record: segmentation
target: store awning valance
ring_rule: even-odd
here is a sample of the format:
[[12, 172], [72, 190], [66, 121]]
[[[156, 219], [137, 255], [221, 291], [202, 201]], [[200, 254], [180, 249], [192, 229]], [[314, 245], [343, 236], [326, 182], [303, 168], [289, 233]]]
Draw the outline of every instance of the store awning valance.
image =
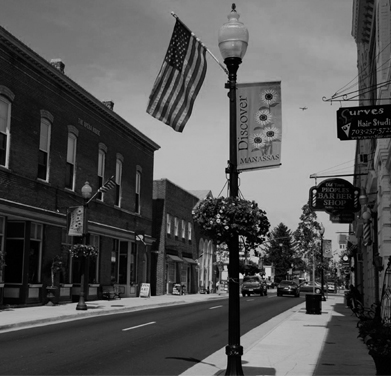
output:
[[180, 257], [173, 255], [167, 255], [167, 258], [175, 262], [184, 262]]
[[191, 264], [195, 264], [196, 266], [197, 262], [194, 260], [189, 258], [183, 257], [183, 260], [188, 263]]

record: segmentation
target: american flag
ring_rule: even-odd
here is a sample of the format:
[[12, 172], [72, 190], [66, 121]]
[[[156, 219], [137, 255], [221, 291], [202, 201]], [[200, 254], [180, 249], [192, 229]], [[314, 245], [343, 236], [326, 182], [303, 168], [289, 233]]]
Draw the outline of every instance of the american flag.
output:
[[184, 25], [177, 19], [169, 46], [163, 63], [149, 98], [149, 103], [147, 109], [147, 113], [166, 124], [172, 127], [176, 132], [181, 132], [186, 124], [192, 112], [194, 102], [203, 83], [206, 73], [207, 66], [206, 61], [206, 49]]
[[105, 184], [101, 187], [99, 188], [98, 192], [106, 193], [107, 192], [116, 186], [116, 184], [114, 180], [114, 176], [113, 176], [108, 180], [107, 180]]

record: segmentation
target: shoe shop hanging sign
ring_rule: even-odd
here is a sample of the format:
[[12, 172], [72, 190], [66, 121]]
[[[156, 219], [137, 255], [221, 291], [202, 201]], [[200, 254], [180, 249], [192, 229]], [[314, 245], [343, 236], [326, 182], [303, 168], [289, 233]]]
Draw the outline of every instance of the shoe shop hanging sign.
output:
[[381, 106], [368, 106], [360, 107], [340, 108], [337, 112], [337, 136], [341, 141], [348, 140], [375, 139], [380, 138], [391, 138], [391, 105], [385, 105]]
[[309, 197], [309, 206], [314, 211], [324, 211], [329, 214], [346, 213], [353, 213], [360, 210], [359, 195], [360, 190], [349, 182], [343, 179], [335, 178], [337, 179], [329, 179], [325, 180], [318, 185], [310, 188]]

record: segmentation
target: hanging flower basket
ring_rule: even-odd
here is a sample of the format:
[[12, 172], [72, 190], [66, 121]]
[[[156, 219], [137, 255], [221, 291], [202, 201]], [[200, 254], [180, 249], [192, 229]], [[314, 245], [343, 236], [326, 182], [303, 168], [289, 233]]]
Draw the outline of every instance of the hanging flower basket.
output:
[[71, 256], [76, 258], [83, 257], [87, 257], [91, 256], [94, 257], [98, 255], [98, 251], [95, 247], [91, 245], [80, 244], [76, 244], [72, 246], [71, 246], [70, 250]]
[[223, 243], [227, 243], [235, 236], [242, 236], [244, 239], [245, 247], [254, 248], [263, 243], [265, 236], [269, 230], [270, 224], [265, 212], [258, 208], [258, 204], [254, 201], [250, 201], [239, 198], [231, 197], [226, 198], [221, 197], [217, 198], [208, 198], [202, 201], [196, 206], [192, 212], [194, 221], [201, 229], [204, 234], [210, 238], [215, 240], [218, 244]]

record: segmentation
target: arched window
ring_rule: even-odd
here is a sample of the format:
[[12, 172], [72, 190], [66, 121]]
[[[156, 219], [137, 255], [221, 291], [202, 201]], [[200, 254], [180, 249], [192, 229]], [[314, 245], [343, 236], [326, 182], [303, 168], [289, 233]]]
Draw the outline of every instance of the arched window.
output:
[[40, 133], [40, 140], [38, 156], [38, 172], [37, 177], [47, 182], [49, 178], [49, 171], [50, 149], [51, 122], [46, 118], [41, 116]]
[[0, 165], [8, 168], [9, 162], [10, 137], [10, 129], [11, 107], [11, 102], [5, 97], [0, 94]]
[[[98, 174], [97, 172], [98, 178], [98, 188], [102, 187], [105, 182], [104, 180], [105, 170], [105, 166], [107, 147], [103, 144], [99, 144], [98, 161]], [[100, 192], [96, 196], [98, 200], [103, 200], [103, 194], [104, 193]]]
[[141, 179], [142, 175], [141, 174], [141, 167], [138, 166], [137, 169], [136, 173], [135, 192], [135, 213], [141, 214]]
[[75, 177], [76, 165], [76, 156], [77, 138], [75, 134], [73, 133], [68, 133], [68, 142], [67, 155], [66, 172], [66, 176], [65, 187], [69, 189], [74, 190]]
[[121, 189], [122, 173], [123, 159], [121, 155], [117, 154], [116, 167], [116, 173], [115, 178], [116, 186], [116, 190], [115, 205], [119, 207], [121, 206], [121, 201], [122, 191]]

